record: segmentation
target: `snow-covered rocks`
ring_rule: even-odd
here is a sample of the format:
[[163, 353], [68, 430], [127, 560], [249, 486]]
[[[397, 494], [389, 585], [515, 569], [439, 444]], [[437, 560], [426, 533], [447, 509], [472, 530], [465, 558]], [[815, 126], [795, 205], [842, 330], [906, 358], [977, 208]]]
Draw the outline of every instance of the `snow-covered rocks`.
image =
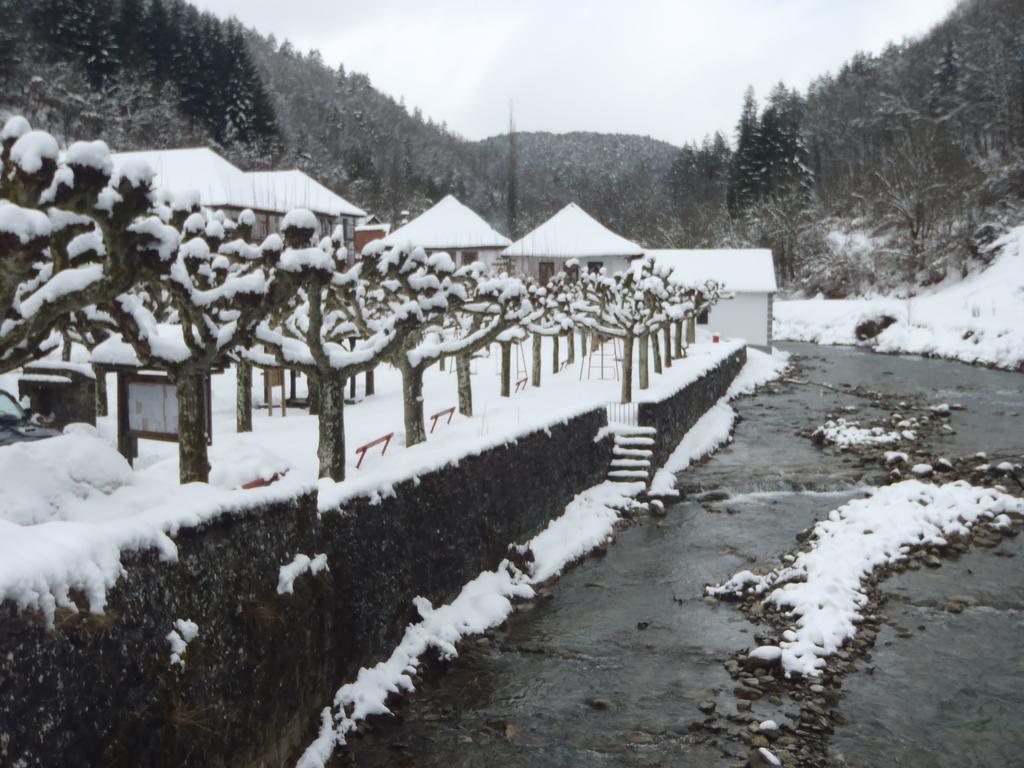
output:
[[909, 430], [896, 431], [888, 430], [882, 427], [861, 427], [857, 421], [848, 421], [842, 417], [834, 420], [829, 420], [815, 430], [811, 439], [818, 444], [829, 444], [834, 445], [841, 450], [862, 446], [884, 446], [897, 444], [905, 440], [908, 441], [916, 439], [916, 434]]
[[994, 519], [1006, 513], [1024, 513], [1024, 501], [995, 490], [976, 487], [961, 481], [937, 486], [914, 479], [879, 489], [873, 496], [849, 502], [815, 525], [806, 551], [801, 552], [793, 562], [762, 575], [742, 570], [721, 586], [706, 588], [709, 596], [763, 596], [762, 603], [785, 612], [792, 622], [778, 646], [783, 669], [789, 674], [817, 676], [828, 657], [855, 635], [868, 599], [860, 584], [878, 568], [895, 565], [907, 559], [917, 547], [948, 545], [951, 538], [969, 533], [979, 521]]

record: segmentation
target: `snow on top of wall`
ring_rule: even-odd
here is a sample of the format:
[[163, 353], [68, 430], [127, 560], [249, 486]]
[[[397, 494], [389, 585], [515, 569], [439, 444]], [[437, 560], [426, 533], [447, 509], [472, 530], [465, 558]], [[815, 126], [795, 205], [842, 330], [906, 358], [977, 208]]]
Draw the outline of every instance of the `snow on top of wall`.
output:
[[653, 249], [645, 252], [647, 256], [653, 258], [657, 264], [670, 266], [673, 270], [670, 282], [688, 285], [701, 284], [711, 279], [724, 284], [724, 290], [732, 292], [777, 292], [777, 286], [772, 251], [765, 249]]
[[362, 216], [366, 213], [299, 170], [244, 172], [208, 147], [122, 152], [112, 154], [115, 175], [143, 161], [156, 172], [154, 186], [176, 192], [198, 191], [202, 205], [212, 208], [225, 207], [249, 208], [284, 213], [294, 208], [307, 208], [328, 216]]
[[447, 195], [424, 213], [385, 237], [381, 242], [387, 247], [420, 247], [426, 249], [465, 248], [496, 248], [508, 246], [512, 241], [496, 231], [478, 214], [451, 195]]
[[644, 255], [644, 248], [611, 231], [574, 203], [570, 203], [545, 222], [504, 251], [502, 255], [557, 258], [580, 258], [618, 256], [639, 257]]

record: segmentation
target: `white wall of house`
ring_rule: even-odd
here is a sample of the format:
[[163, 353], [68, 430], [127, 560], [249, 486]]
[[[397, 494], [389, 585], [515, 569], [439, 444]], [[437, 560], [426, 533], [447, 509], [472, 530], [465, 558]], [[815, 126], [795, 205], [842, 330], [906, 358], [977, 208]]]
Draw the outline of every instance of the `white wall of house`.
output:
[[[623, 256], [578, 257], [581, 271], [597, 271], [603, 266], [609, 275], [628, 270], [631, 262], [630, 258]], [[544, 257], [522, 256], [516, 258], [516, 266], [517, 274], [527, 275], [535, 279], [540, 280], [541, 263], [547, 262], [553, 264], [554, 274], [563, 271], [566, 263], [570, 259], [563, 259]]]
[[710, 309], [707, 327], [710, 331], [726, 338], [743, 338], [752, 346], [767, 347], [771, 345], [771, 294], [765, 292], [755, 293], [734, 293], [733, 298], [721, 300]]

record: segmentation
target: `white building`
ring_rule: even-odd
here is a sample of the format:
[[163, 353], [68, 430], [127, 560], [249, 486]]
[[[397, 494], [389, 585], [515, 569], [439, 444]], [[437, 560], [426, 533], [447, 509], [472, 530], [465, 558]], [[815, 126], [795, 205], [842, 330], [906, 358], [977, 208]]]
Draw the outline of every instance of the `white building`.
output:
[[336, 194], [300, 170], [244, 172], [208, 147], [113, 153], [115, 172], [127, 161], [145, 160], [155, 172], [154, 186], [179, 193], [198, 191], [201, 205], [212, 210], [221, 210], [234, 218], [241, 210], [250, 209], [256, 214], [255, 237], [259, 239], [279, 229], [281, 218], [293, 208], [307, 208], [317, 216], [321, 235], [329, 235], [339, 223], [344, 228], [347, 247], [352, 248], [354, 231], [357, 219], [366, 216], [366, 212]]
[[643, 248], [608, 229], [574, 203], [570, 203], [545, 222], [505, 250], [502, 255], [513, 260], [517, 272], [531, 276], [544, 285], [555, 273], [564, 270], [566, 261], [578, 258], [582, 270], [596, 272], [603, 268], [610, 274], [627, 270], [631, 260], [644, 254]]
[[460, 202], [453, 195], [448, 195], [422, 214], [382, 238], [381, 242], [390, 247], [421, 247], [429, 253], [441, 251], [448, 252], [459, 267], [481, 260], [489, 269], [494, 267], [499, 255], [511, 242], [508, 238], [494, 230], [480, 215]]
[[699, 324], [704, 325], [712, 332], [724, 337], [745, 339], [751, 346], [769, 350], [772, 344], [772, 324], [773, 298], [777, 289], [772, 251], [764, 249], [698, 250], [655, 249], [645, 252], [658, 263], [670, 266], [673, 270], [670, 280], [688, 285], [701, 284], [709, 280], [716, 280], [732, 298], [722, 300], [697, 320]]

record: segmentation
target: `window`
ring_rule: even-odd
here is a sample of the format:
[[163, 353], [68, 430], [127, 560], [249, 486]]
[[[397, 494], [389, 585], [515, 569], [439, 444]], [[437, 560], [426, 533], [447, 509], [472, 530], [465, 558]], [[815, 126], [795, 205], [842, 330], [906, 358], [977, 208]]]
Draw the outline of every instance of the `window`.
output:
[[479, 251], [461, 251], [461, 262], [462, 266], [468, 266], [479, 260]]
[[604, 265], [603, 261], [588, 261], [587, 264], [588, 273], [592, 274], [596, 274], [600, 272]]
[[539, 264], [539, 269], [538, 276], [541, 286], [546, 285], [549, 280], [553, 277], [555, 270], [555, 266], [553, 261], [541, 261]]
[[704, 308], [700, 313], [697, 319], [697, 323], [701, 325], [707, 325], [709, 321], [709, 308]]

